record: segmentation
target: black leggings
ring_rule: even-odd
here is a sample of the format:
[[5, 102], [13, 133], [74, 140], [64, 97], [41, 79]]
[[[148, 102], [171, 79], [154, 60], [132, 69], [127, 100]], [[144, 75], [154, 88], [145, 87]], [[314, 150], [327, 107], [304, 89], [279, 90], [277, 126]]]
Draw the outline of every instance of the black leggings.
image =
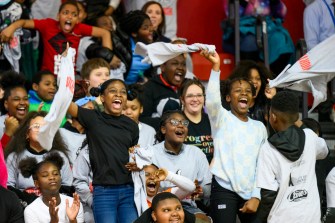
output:
[[238, 209], [242, 208], [246, 200], [242, 199], [238, 194], [232, 191], [226, 189], [220, 186], [217, 182], [213, 176], [211, 187], [211, 194], [210, 199], [211, 211], [210, 215], [212, 218], [214, 223], [236, 223], [236, 218], [237, 214], [239, 218], [242, 223], [258, 223], [262, 222], [257, 218], [257, 213], [249, 214], [241, 213]]

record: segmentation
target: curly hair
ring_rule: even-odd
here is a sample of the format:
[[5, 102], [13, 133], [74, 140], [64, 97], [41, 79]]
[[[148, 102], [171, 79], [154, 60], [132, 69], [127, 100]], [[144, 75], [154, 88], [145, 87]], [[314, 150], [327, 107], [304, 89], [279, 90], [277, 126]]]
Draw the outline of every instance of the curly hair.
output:
[[254, 62], [255, 61], [248, 60], [244, 60], [239, 62], [239, 63], [232, 72], [229, 77], [229, 79], [241, 78], [245, 78], [250, 79], [250, 77], [252, 69], [253, 69], [257, 70], [260, 76], [261, 80], [261, 87], [259, 91], [261, 93], [257, 95], [256, 99], [256, 103], [264, 103], [267, 101], [266, 98], [265, 94], [264, 94], [267, 83], [267, 80], [272, 78], [272, 74], [271, 73], [263, 64]]
[[130, 90], [129, 92], [128, 86], [125, 83], [125, 82], [119, 79], [110, 79], [108, 80], [107, 80], [103, 83], [102, 83], [100, 87], [92, 87], [90, 90], [90, 94], [93, 96], [97, 97], [103, 94], [110, 84], [115, 83], [113, 82], [118, 82], [122, 83], [125, 87], [127, 91], [127, 100], [129, 100], [131, 101], [137, 97], [137, 95], [133, 93], [132, 94]]
[[295, 92], [289, 91], [282, 91], [280, 92], [279, 92], [272, 98], [271, 103], [271, 110], [281, 112], [281, 117], [287, 120], [292, 123], [294, 123], [299, 117], [299, 99]]
[[233, 83], [238, 82], [244, 81], [250, 84], [252, 92], [253, 97], [254, 96], [256, 92], [256, 90], [252, 83], [247, 78], [243, 77], [235, 77], [237, 78], [229, 79], [225, 80], [220, 82], [220, 90], [222, 99], [225, 99], [226, 96], [230, 94]]
[[160, 7], [162, 19], [161, 23], [158, 25], [157, 29], [157, 33], [160, 35], [164, 35], [166, 31], [166, 22], [164, 10], [162, 6], [159, 2], [155, 1], [149, 1], [143, 5], [141, 10], [142, 10], [145, 14], [149, 6], [153, 5], [154, 4], [158, 5]]
[[[7, 158], [9, 154], [13, 152], [17, 154], [21, 154], [24, 151], [29, 147], [29, 142], [27, 139], [27, 134], [29, 130], [31, 120], [37, 117], [45, 117], [47, 113], [48, 112], [42, 111], [32, 111], [27, 114], [27, 116], [21, 121], [20, 125], [10, 141], [6, 147], [5, 152], [5, 157]], [[58, 151], [64, 153], [64, 154], [68, 159], [68, 149], [61, 136], [58, 130], [53, 140], [51, 151]]]
[[135, 11], [131, 11], [128, 13], [122, 18], [121, 19], [119, 23], [119, 26], [121, 29], [123, 31], [130, 36], [131, 36], [132, 33], [137, 33], [141, 27], [146, 18], [150, 20], [150, 18], [147, 14], [140, 10], [133, 10]]
[[132, 84], [128, 86], [128, 100], [132, 101], [133, 100], [137, 99], [141, 106], [142, 106], [144, 101], [143, 94], [143, 86], [139, 84]]
[[186, 118], [186, 117], [184, 113], [182, 111], [178, 110], [174, 110], [172, 111], [168, 111], [164, 112], [162, 116], [161, 115], [161, 120], [159, 125], [159, 129], [157, 131], [155, 136], [156, 142], [160, 143], [161, 142], [165, 140], [165, 133], [164, 135], [161, 131], [161, 127], [164, 126], [165, 126], [167, 120], [174, 114], [179, 114], [184, 117], [185, 120]]
[[26, 81], [25, 77], [23, 75], [12, 70], [8, 71], [7, 71], [2, 74], [0, 80], [0, 87], [2, 87], [4, 91], [4, 95], [2, 99], [0, 101], [0, 110], [2, 114], [8, 113], [4, 105], [5, 103], [11, 95], [13, 89], [20, 88], [24, 89], [26, 92], [27, 90], [26, 86], [25, 88]]
[[45, 156], [44, 160], [38, 163], [35, 157], [30, 157], [20, 160], [18, 167], [21, 172], [21, 174], [26, 178], [30, 178], [28, 177], [32, 176], [34, 180], [37, 180], [37, 174], [41, 167], [46, 164], [50, 163], [56, 166], [60, 173], [60, 171], [64, 163], [64, 161], [62, 157], [56, 152], [51, 152]]

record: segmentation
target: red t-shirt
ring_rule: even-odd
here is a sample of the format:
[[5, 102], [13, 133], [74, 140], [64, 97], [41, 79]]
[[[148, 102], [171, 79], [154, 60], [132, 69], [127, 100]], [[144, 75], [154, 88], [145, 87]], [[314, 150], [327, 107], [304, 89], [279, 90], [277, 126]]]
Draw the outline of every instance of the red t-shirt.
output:
[[71, 47], [75, 49], [77, 54], [78, 47], [81, 37], [88, 36], [92, 36], [92, 26], [80, 23], [75, 26], [72, 33], [66, 34], [62, 32], [59, 26], [59, 22], [53, 19], [47, 18], [48, 19], [34, 20], [34, 28], [40, 32], [43, 43], [44, 50], [41, 70], [47, 69], [54, 73], [54, 56], [62, 53], [66, 48], [66, 43], [69, 42]]

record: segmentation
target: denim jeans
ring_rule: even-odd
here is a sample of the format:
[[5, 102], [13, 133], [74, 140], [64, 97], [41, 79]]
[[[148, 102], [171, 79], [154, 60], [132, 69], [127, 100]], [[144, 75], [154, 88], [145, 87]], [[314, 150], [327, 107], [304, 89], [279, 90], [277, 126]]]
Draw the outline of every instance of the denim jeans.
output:
[[238, 194], [232, 191], [226, 189], [220, 186], [217, 182], [213, 176], [211, 188], [211, 195], [210, 199], [211, 211], [210, 215], [214, 221], [212, 222], [236, 223], [236, 216], [238, 215], [241, 223], [258, 223], [262, 222], [257, 218], [257, 213], [241, 213], [238, 209], [242, 208], [246, 200], [242, 199]]
[[134, 201], [134, 189], [133, 185], [125, 184], [126, 185], [106, 186], [94, 186], [93, 195], [93, 208], [94, 218], [96, 223], [131, 223], [138, 218], [137, 211]]

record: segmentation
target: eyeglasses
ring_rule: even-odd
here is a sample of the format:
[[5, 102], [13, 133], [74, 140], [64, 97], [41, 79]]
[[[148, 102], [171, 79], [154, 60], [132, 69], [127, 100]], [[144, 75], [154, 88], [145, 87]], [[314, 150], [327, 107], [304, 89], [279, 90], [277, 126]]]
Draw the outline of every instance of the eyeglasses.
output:
[[29, 131], [31, 129], [35, 130], [39, 130], [41, 125], [40, 123], [36, 123], [32, 124], [29, 128]]
[[199, 99], [205, 96], [205, 94], [187, 94], [185, 97], [188, 99], [193, 99], [194, 98]]
[[178, 126], [180, 124], [184, 126], [184, 127], [188, 127], [189, 123], [189, 121], [187, 120], [170, 119], [169, 123], [170, 122], [172, 126]]

